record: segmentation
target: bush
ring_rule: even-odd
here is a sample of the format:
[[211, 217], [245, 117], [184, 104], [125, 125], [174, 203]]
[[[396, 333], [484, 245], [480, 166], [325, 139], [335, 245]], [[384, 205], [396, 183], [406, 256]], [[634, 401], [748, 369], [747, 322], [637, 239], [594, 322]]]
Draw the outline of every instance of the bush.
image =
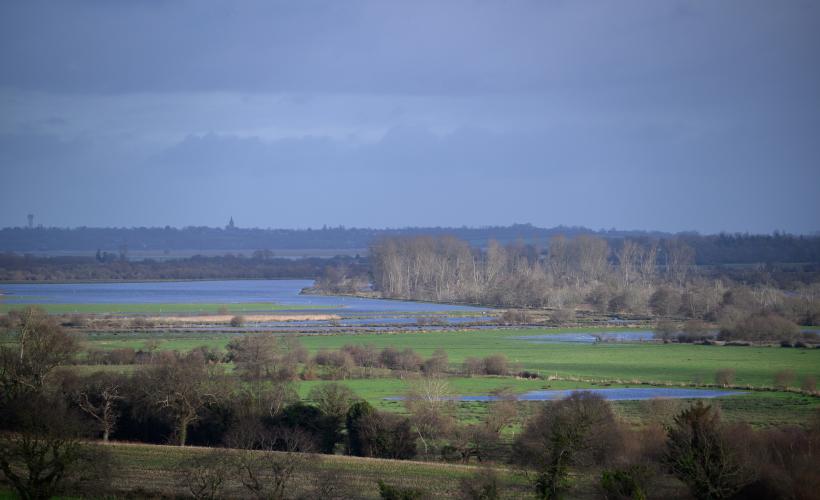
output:
[[600, 485], [608, 500], [645, 500], [647, 496], [648, 485], [653, 473], [650, 467], [643, 465], [633, 465], [628, 467], [603, 471]]
[[525, 310], [505, 310], [499, 319], [499, 323], [507, 325], [517, 325], [528, 324], [532, 322], [531, 316], [529, 312]]
[[507, 357], [503, 354], [499, 353], [486, 357], [483, 362], [484, 368], [484, 373], [488, 375], [506, 375], [509, 370]]
[[380, 498], [384, 500], [419, 500], [426, 497], [426, 491], [416, 488], [407, 488], [390, 485], [380, 480], [378, 482]]
[[513, 445], [513, 460], [523, 466], [534, 469], [536, 493], [542, 498], [556, 498], [571, 485], [570, 466], [586, 466], [606, 463], [620, 446], [620, 434], [610, 404], [600, 395], [587, 392], [575, 392], [565, 399], [544, 405], [539, 413], [529, 422]]
[[379, 412], [367, 403], [362, 401], [353, 404], [347, 414], [346, 425], [349, 439], [348, 446], [350, 454], [357, 456], [397, 459], [410, 459], [416, 455], [416, 446], [415, 437], [408, 419], [394, 414]]
[[244, 317], [240, 315], [236, 315], [231, 318], [230, 322], [230, 326], [235, 327], [240, 327], [244, 325], [245, 323], [245, 319]]
[[496, 500], [501, 498], [500, 491], [500, 482], [496, 473], [491, 469], [485, 469], [472, 477], [466, 478], [462, 478], [459, 484], [459, 490], [460, 498], [467, 500]]
[[463, 365], [463, 371], [465, 375], [470, 376], [475, 375], [482, 374], [484, 370], [483, 363], [481, 359], [474, 357], [469, 357], [464, 360]]
[[790, 343], [796, 339], [799, 333], [799, 328], [795, 323], [776, 314], [756, 314], [750, 316], [739, 322], [732, 327], [722, 329], [719, 335], [720, 340], [778, 341], [786, 341]]
[[775, 387], [781, 389], [785, 389], [791, 386], [795, 380], [796, 377], [794, 371], [789, 369], [784, 369], [786, 370], [781, 370], [775, 373], [774, 379], [774, 383]]
[[665, 341], [671, 340], [675, 335], [677, 333], [681, 331], [681, 330], [678, 324], [674, 322], [666, 320], [660, 320], [656, 325], [654, 332], [657, 337]]
[[668, 428], [668, 447], [665, 462], [672, 474], [686, 484], [695, 498], [704, 499], [730, 498], [753, 479], [748, 466], [740, 458], [737, 448], [746, 444], [749, 439], [740, 439], [727, 433], [720, 420], [720, 414], [716, 409], [699, 401], [676, 416], [673, 425]]
[[736, 371], [735, 369], [728, 368], [718, 370], [715, 375], [715, 384], [725, 387], [729, 386], [733, 384], [735, 379]]
[[801, 387], [802, 390], [808, 392], [816, 392], [817, 388], [817, 382], [815, 377], [810, 375], [804, 377]]
[[649, 302], [650, 310], [657, 316], [669, 316], [679, 309], [680, 305], [680, 295], [675, 291], [667, 287], [659, 287], [650, 297]]

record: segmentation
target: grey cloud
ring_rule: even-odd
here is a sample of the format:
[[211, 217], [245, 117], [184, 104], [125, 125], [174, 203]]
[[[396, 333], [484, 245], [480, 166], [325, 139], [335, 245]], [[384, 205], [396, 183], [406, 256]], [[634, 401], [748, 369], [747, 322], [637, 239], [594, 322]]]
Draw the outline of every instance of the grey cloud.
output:
[[31, 210], [45, 223], [115, 225], [220, 224], [232, 213], [247, 226], [500, 224], [524, 222], [670, 230], [816, 230], [820, 203], [815, 192], [820, 179], [820, 92], [820, 5], [812, 1], [733, 0], [718, 2], [629, 0], [621, 2], [516, 1], [499, 3], [480, 0], [397, 2], [367, 1], [234, 2], [197, 0], [116, 2], [97, 0], [0, 2], [0, 224], [16, 224]]
[[819, 42], [816, 28], [820, 7], [811, 2], [772, 3], [765, 1], [739, 1], [712, 3], [632, 1], [622, 2], [546, 2], [526, 1], [499, 3], [468, 0], [449, 2], [315, 2], [185, 2], [49, 2], [3, 3], [0, 55], [9, 71], [1, 72], [0, 85], [55, 91], [106, 92], [219, 90], [265, 92], [290, 91], [373, 93], [465, 94], [504, 91], [520, 92], [549, 91], [568, 85], [587, 87], [639, 81], [644, 85], [661, 80], [691, 82], [703, 77], [725, 77], [728, 66], [738, 78], [786, 81], [791, 74], [818, 78], [810, 43]]

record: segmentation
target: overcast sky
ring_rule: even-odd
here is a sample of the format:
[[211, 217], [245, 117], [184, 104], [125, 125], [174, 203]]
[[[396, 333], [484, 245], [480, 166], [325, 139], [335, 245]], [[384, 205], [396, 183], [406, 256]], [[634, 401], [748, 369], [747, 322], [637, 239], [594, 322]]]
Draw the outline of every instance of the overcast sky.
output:
[[582, 225], [594, 228], [763, 232], [820, 230], [820, 2], [810, 0], [620, 1], [269, 1], [96, 0], [48, 2], [11, 0], [0, 3], [0, 226], [22, 226], [28, 213], [45, 226], [147, 226], [224, 225], [232, 215], [240, 227], [483, 225], [528, 222], [541, 226]]

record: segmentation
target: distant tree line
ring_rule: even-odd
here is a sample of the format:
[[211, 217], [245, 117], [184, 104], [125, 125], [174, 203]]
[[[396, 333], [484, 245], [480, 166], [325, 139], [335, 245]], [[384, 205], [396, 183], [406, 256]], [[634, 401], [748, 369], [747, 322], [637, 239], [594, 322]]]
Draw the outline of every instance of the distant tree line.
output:
[[465, 241], [475, 247], [486, 247], [492, 239], [504, 245], [517, 242], [547, 246], [553, 238], [560, 236], [572, 238], [582, 235], [594, 236], [608, 240], [617, 248], [622, 240], [679, 239], [694, 250], [695, 264], [704, 265], [766, 263], [820, 263], [820, 236], [797, 236], [780, 233], [769, 235], [724, 234], [702, 236], [695, 233], [672, 234], [659, 232], [603, 230], [595, 231], [581, 227], [538, 228], [529, 224], [473, 228], [419, 227], [384, 229], [325, 227], [318, 229], [279, 229], [190, 227], [182, 228], [163, 227], [115, 228], [0, 228], [0, 252], [28, 252], [71, 251], [92, 253], [100, 249], [115, 258], [126, 248], [142, 251], [238, 251], [302, 249], [340, 249], [355, 250], [367, 248], [381, 238], [423, 236], [451, 236]]
[[292, 259], [270, 257], [266, 252], [259, 251], [250, 256], [232, 255], [210, 257], [196, 256], [190, 258], [161, 261], [149, 260], [133, 261], [101, 253], [98, 257], [44, 257], [22, 256], [15, 254], [0, 254], [0, 281], [122, 280], [193, 279], [269, 279], [290, 278], [312, 279], [323, 275], [326, 268], [347, 269], [366, 275], [365, 260], [348, 257]]

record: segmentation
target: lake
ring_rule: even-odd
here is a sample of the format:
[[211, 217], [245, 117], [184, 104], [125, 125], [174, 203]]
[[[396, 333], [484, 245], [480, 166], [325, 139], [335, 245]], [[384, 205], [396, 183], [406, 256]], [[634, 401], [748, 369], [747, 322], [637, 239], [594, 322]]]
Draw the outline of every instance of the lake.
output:
[[356, 313], [425, 313], [470, 312], [479, 313], [488, 309], [468, 306], [394, 300], [373, 299], [335, 296], [300, 295], [301, 290], [313, 285], [313, 280], [223, 280], [219, 281], [120, 282], [113, 283], [25, 284], [0, 284], [3, 302], [9, 304], [21, 303], [64, 304], [197, 303], [224, 304], [270, 302], [287, 306], [316, 306], [326, 308], [323, 312]]

